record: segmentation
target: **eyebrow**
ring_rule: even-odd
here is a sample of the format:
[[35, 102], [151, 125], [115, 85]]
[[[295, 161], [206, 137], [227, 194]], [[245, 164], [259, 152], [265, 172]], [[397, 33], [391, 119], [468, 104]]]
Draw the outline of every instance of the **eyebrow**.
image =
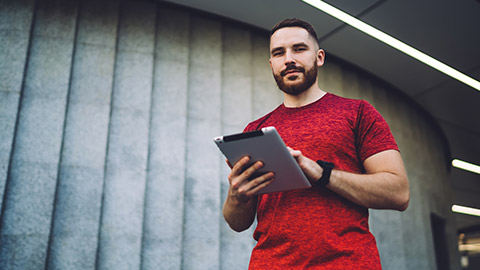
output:
[[303, 42], [299, 42], [301, 43], [297, 43], [293, 45], [294, 48], [301, 47], [309, 47], [308, 44], [307, 44]]
[[[310, 47], [304, 42], [300, 42], [298, 43], [297, 43], [292, 46], [293, 48], [304, 47]], [[284, 50], [284, 47], [276, 47], [272, 49], [270, 53], [272, 54], [278, 51], [280, 51]]]

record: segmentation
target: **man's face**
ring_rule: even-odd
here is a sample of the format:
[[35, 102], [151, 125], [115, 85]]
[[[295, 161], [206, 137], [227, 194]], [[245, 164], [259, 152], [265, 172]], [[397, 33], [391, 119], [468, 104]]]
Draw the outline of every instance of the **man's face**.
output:
[[318, 47], [306, 30], [300, 27], [286, 27], [278, 30], [271, 36], [270, 45], [270, 63], [274, 77], [279, 88], [286, 93], [292, 95], [298, 95], [311, 87], [317, 81], [317, 70], [319, 66], [323, 65], [324, 51], [318, 49]]

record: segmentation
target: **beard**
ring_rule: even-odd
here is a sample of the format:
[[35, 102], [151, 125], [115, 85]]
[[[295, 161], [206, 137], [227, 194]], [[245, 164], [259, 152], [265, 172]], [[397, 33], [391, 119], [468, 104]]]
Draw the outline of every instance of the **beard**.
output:
[[[293, 63], [287, 66], [285, 70], [281, 71], [280, 74], [273, 74], [278, 87], [285, 93], [291, 95], [298, 95], [302, 93], [311, 87], [315, 82], [317, 78], [318, 67], [315, 61], [313, 67], [307, 70], [302, 67], [297, 67]], [[298, 75], [289, 75], [285, 73], [293, 70], [300, 72], [304, 74], [304, 79], [300, 82], [287, 85], [283, 79], [290, 80], [288, 76], [296, 76], [291, 80], [295, 80]]]

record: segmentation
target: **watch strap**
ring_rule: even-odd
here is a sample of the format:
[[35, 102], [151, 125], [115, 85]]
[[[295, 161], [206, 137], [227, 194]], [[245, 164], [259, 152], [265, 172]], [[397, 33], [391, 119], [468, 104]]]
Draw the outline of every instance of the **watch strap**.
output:
[[323, 170], [322, 175], [314, 184], [315, 186], [319, 186], [324, 187], [329, 184], [330, 180], [331, 173], [333, 168], [334, 168], [334, 164], [330, 162], [319, 160], [318, 159], [317, 163]]

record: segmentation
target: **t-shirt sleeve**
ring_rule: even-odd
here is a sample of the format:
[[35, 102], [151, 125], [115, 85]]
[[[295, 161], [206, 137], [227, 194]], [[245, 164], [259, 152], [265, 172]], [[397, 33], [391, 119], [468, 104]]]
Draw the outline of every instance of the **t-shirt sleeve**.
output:
[[387, 150], [399, 150], [391, 131], [387, 123], [378, 111], [370, 104], [366, 101], [362, 100], [359, 107], [357, 117], [356, 141], [358, 154], [360, 159], [362, 162], [369, 157], [377, 153]]

